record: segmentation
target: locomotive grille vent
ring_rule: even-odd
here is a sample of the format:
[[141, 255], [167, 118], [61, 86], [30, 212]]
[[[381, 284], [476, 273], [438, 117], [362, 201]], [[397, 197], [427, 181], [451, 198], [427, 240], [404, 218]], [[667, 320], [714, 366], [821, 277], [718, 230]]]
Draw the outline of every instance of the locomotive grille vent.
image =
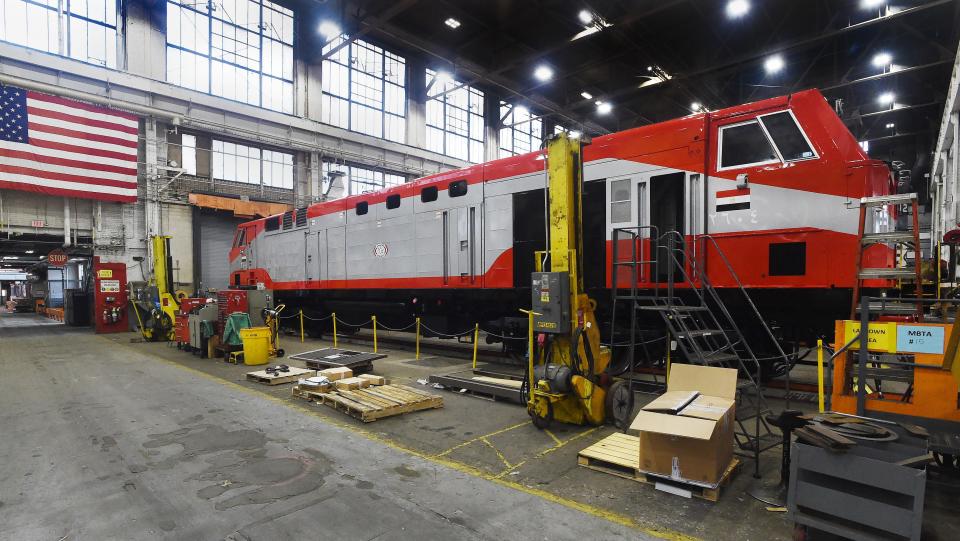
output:
[[296, 216], [295, 223], [296, 227], [306, 226], [307, 222], [307, 208], [305, 207], [303, 208], [298, 208], [296, 211]]
[[290, 229], [293, 225], [293, 211], [288, 211], [283, 214], [282, 224], [282, 228], [285, 230]]

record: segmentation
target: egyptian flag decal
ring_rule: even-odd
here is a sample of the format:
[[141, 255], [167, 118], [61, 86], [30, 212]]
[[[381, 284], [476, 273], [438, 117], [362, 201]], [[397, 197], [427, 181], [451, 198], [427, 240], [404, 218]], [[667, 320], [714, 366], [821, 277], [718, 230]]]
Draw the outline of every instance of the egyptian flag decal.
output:
[[719, 191], [716, 194], [716, 212], [720, 212], [750, 209], [750, 188]]

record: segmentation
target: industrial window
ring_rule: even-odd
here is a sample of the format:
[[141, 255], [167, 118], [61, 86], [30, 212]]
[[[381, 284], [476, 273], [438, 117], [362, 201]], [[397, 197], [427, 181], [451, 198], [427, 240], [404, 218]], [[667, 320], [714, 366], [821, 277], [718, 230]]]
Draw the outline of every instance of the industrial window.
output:
[[389, 210], [395, 209], [400, 207], [401, 203], [401, 196], [398, 194], [393, 194], [386, 197], [386, 208]]
[[757, 120], [742, 123], [720, 128], [720, 169], [738, 167], [767, 164], [779, 161], [777, 154]]
[[364, 215], [368, 213], [368, 202], [363, 201], [357, 203], [355, 207], [355, 211], [357, 215]]
[[786, 161], [794, 161], [815, 158], [816, 156], [809, 142], [790, 111], [784, 111], [759, 117], [778, 150], [782, 159]]
[[274, 231], [279, 229], [280, 225], [280, 216], [270, 216], [265, 221], [265, 231]]
[[420, 193], [421, 200], [423, 203], [436, 201], [438, 198], [438, 188], [435, 186], [429, 186], [422, 189]]
[[[324, 162], [323, 167], [324, 177], [328, 179], [330, 171], [338, 171], [344, 173], [345, 177], [344, 181], [345, 195], [357, 195], [403, 184], [407, 181], [406, 176], [333, 162]], [[326, 180], [324, 180], [323, 190], [326, 191]]]
[[610, 183], [610, 223], [625, 223], [631, 221], [631, 190], [630, 179], [623, 179], [614, 181]]
[[185, 174], [195, 176], [197, 175], [196, 144], [196, 136], [188, 134], [181, 134], [181, 162], [180, 166], [184, 169]]
[[212, 2], [199, 2], [188, 0], [167, 0], [167, 81], [180, 86], [293, 115], [293, 11], [267, 0], [216, 0]]
[[543, 130], [542, 120], [531, 115], [530, 111], [524, 107], [511, 105], [500, 101], [500, 133], [499, 154], [501, 158], [538, 150], [542, 142]]
[[459, 180], [450, 183], [448, 187], [448, 193], [450, 197], [460, 197], [466, 195], [468, 188], [468, 184], [466, 180]]
[[3, 0], [0, 4], [0, 40], [110, 68], [117, 68], [117, 23], [119, 8], [119, 0]]
[[216, 179], [283, 189], [293, 189], [294, 164], [293, 155], [225, 141], [212, 140], [212, 176]]
[[359, 39], [351, 41], [344, 34], [325, 44], [321, 54], [333, 53], [322, 64], [322, 85], [321, 122], [369, 135], [403, 143], [405, 138], [406, 97], [405, 84], [406, 59]]
[[452, 157], [476, 163], [483, 161], [484, 141], [484, 92], [454, 80], [444, 73], [426, 69], [426, 149]]
[[788, 243], [771, 243], [769, 246], [769, 265], [768, 272], [769, 276], [800, 276], [806, 274], [806, 242], [790, 242]]

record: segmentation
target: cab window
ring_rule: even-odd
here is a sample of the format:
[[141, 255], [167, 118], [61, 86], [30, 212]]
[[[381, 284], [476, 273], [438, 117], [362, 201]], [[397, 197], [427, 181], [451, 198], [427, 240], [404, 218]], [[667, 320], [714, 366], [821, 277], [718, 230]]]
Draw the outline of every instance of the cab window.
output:
[[779, 161], [777, 154], [757, 120], [741, 123], [720, 128], [720, 155], [719, 159], [720, 169], [765, 164]]
[[240, 247], [245, 245], [245, 229], [240, 228], [236, 234], [235, 238], [234, 247]]
[[773, 141], [784, 161], [794, 161], [815, 158], [815, 154], [792, 114], [788, 110], [776, 113], [761, 116], [760, 119]]

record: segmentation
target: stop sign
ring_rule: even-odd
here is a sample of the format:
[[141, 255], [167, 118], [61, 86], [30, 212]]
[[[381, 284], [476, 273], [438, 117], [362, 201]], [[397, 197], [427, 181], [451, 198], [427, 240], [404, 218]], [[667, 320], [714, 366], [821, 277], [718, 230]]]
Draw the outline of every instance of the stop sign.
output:
[[56, 267], [64, 267], [68, 260], [68, 256], [63, 250], [59, 249], [55, 249], [48, 253], [47, 260], [49, 265]]

